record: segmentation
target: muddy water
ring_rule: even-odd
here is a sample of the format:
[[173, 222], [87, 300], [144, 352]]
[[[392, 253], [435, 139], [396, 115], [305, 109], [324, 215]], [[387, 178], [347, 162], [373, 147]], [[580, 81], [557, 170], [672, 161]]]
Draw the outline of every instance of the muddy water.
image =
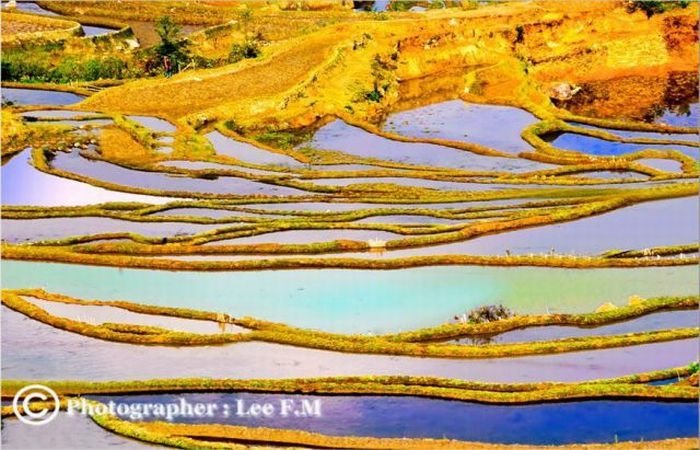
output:
[[117, 29], [97, 26], [86, 25], [82, 25], [82, 28], [86, 37], [97, 36], [110, 33], [117, 31]]
[[[17, 1], [17, 10], [22, 11], [38, 14], [52, 16], [57, 16], [58, 14], [51, 11], [43, 8], [35, 2], [25, 1]], [[6, 2], [4, 0], [2, 3], [4, 8], [6, 6]]]
[[[175, 367], [179, 377], [250, 378], [280, 378], [357, 375], [401, 375], [434, 376], [496, 382], [545, 381], [573, 381], [620, 376], [638, 372], [687, 365], [698, 351], [698, 342], [694, 339], [621, 348], [550, 355], [499, 359], [463, 360], [348, 354], [255, 342], [216, 346], [182, 348], [131, 345], [98, 340], [58, 330], [3, 307], [2, 324], [3, 378], [10, 379], [41, 380], [134, 380], [154, 378], [171, 378]], [[129, 364], [123, 364], [128, 355]]]
[[315, 184], [330, 186], [347, 186], [355, 184], [373, 184], [377, 183], [388, 184], [394, 184], [402, 186], [412, 186], [442, 190], [473, 191], [504, 190], [509, 189], [513, 190], [531, 188], [556, 188], [559, 186], [553, 185], [525, 185], [519, 184], [485, 183], [453, 181], [443, 181], [418, 178], [400, 177], [362, 177], [360, 178], [325, 178], [309, 180]]
[[[441, 190], [456, 191], [526, 190], [531, 189], [571, 189], [572, 185], [540, 184], [484, 183], [464, 181], [445, 181], [405, 177], [360, 177], [356, 178], [323, 178], [303, 181], [309, 181], [319, 185], [334, 186], [349, 186], [355, 184], [391, 184]], [[600, 178], [609, 179], [613, 178], [642, 180], [648, 177], [630, 172], [597, 172], [603, 174]], [[595, 189], [606, 185], [598, 184], [590, 185], [576, 186], [579, 189], [591, 188]], [[596, 172], [573, 175], [579, 177], [595, 178]]]
[[583, 172], [572, 176], [579, 178], [607, 179], [615, 179], [638, 180], [643, 180], [648, 177], [639, 173], [633, 172], [605, 171], [596, 171], [592, 172]]

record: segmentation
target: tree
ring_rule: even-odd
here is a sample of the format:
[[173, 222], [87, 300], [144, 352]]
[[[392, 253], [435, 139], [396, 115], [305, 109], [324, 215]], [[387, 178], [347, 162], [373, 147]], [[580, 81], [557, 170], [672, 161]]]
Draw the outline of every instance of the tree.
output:
[[656, 14], [661, 14], [670, 9], [679, 7], [682, 8], [686, 8], [689, 4], [689, 0], [628, 0], [627, 5], [627, 9], [630, 13], [639, 10], [643, 11], [647, 16], [649, 18]]
[[185, 38], [181, 36], [181, 27], [173, 21], [170, 16], [162, 16], [156, 21], [155, 31], [159, 36], [161, 41], [154, 49], [156, 55], [161, 59], [169, 58], [172, 63], [176, 68], [178, 64], [184, 64], [188, 62], [190, 58], [188, 49], [189, 41]]

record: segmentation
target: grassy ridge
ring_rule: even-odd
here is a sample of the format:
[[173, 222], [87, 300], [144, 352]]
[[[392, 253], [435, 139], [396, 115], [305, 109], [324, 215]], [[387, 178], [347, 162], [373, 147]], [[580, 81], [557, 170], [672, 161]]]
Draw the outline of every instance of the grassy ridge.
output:
[[[699, 335], [699, 328], [685, 328], [651, 331], [608, 336], [592, 336], [520, 343], [481, 345], [438, 344], [427, 342], [413, 342], [400, 335], [386, 337], [380, 336], [345, 335], [301, 328], [249, 318], [228, 319], [232, 323], [253, 330], [248, 333], [197, 334], [136, 325], [110, 324], [93, 325], [68, 318], [55, 316], [22, 298], [22, 295], [35, 295], [39, 298], [77, 304], [82, 302], [63, 296], [44, 295], [41, 291], [6, 291], [2, 291], [2, 304], [28, 317], [59, 329], [103, 340], [143, 345], [184, 346], [217, 345], [249, 341], [257, 341], [339, 352], [468, 359], [479, 358], [492, 358], [547, 354], [627, 346], [691, 338]], [[604, 323], [664, 308], [671, 308], [674, 301], [681, 308], [690, 307], [695, 299], [660, 300], [648, 308], [640, 308], [639, 312], [628, 311], [618, 314], [601, 312], [599, 316], [585, 316], [577, 322], [596, 321]], [[133, 311], [138, 310], [180, 317], [194, 316], [211, 320], [213, 313], [193, 313], [183, 309], [136, 306], [130, 302], [100, 303], [120, 307]], [[433, 336], [445, 337], [446, 326], [416, 332], [421, 340]], [[529, 326], [531, 322], [525, 317], [519, 322], [522, 327]], [[226, 320], [224, 315], [217, 314], [213, 320]], [[415, 335], [409, 335], [408, 339], [415, 339]]]

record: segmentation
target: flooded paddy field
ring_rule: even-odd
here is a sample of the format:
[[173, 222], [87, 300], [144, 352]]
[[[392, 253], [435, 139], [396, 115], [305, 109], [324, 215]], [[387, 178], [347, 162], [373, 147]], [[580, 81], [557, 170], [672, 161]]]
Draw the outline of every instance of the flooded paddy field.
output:
[[[610, 133], [618, 137], [626, 139], [646, 139], [669, 140], [695, 142], [697, 143], [699, 137], [697, 133], [692, 134], [688, 133], [664, 133], [641, 131], [627, 130], [609, 129], [578, 123], [571, 123], [575, 126], [600, 132], [605, 132]], [[695, 124], [690, 123], [689, 127], [691, 127]]]
[[[47, 290], [81, 298], [124, 299], [156, 305], [182, 307], [225, 312], [235, 317], [250, 316], [302, 327], [349, 333], [385, 333], [441, 324], [462, 313], [482, 304], [501, 303], [521, 313], [570, 312], [592, 312], [600, 303], [601, 297], [623, 306], [629, 296], [693, 295], [696, 272], [693, 267], [573, 270], [547, 268], [433, 267], [393, 271], [323, 270], [199, 273], [156, 271], [5, 261], [3, 265], [3, 283], [7, 289], [39, 286]], [[440, 298], [439, 303], [427, 299]]]
[[597, 216], [556, 225], [531, 228], [487, 236], [461, 242], [411, 249], [404, 249], [385, 252], [382, 257], [398, 257], [431, 254], [472, 254], [503, 255], [507, 253], [518, 254], [580, 254], [595, 255], [615, 248], [624, 250], [667, 245], [680, 245], [694, 241], [699, 222], [698, 200], [694, 197], [641, 204]]
[[[36, 2], [32, 1], [18, 1], [16, 4], [16, 9], [23, 12], [45, 16], [55, 17], [59, 17], [62, 15], [43, 7]], [[115, 28], [112, 28], [86, 24], [81, 26], [83, 34], [87, 37], [99, 36], [119, 31]], [[3, 6], [6, 6], [7, 2], [3, 2]]]
[[[133, 345], [103, 341], [63, 331], [35, 321], [3, 307], [3, 348], [4, 358], [3, 377], [7, 379], [40, 380], [134, 380], [172, 377], [172, 365], [178, 364], [178, 378], [203, 377], [246, 379], [266, 378], [275, 379], [302, 377], [366, 375], [404, 375], [445, 377], [466, 380], [499, 382], [578, 381], [621, 376], [684, 365], [698, 350], [698, 342], [694, 339], [602, 350], [511, 358], [465, 360], [378, 355], [348, 354], [258, 342], [245, 342], [226, 345], [186, 348], [149, 346], [141, 347], [135, 353]], [[40, 339], [46, 344], [38, 346], [17, 335], [20, 329], [24, 336]], [[127, 357], [133, 362], [128, 366], [119, 363]], [[32, 364], [37, 358], [45, 363], [41, 365]], [[644, 358], [649, 353], [658, 355], [654, 358]]]
[[[605, 80], [597, 80], [581, 84], [581, 93], [562, 103], [564, 107], [577, 114], [590, 117], [611, 118], [623, 118], [683, 127], [697, 127], [700, 119], [698, 107], [698, 78], [697, 71], [674, 71], [661, 76], [649, 75], [637, 75], [617, 77]], [[648, 88], [644, 100], [635, 102], [625, 102], [626, 96], [644, 86]]]
[[202, 333], [245, 332], [246, 329], [228, 323], [225, 327], [210, 321], [185, 319], [174, 317], [158, 316], [133, 312], [114, 307], [106, 306], [75, 305], [48, 301], [26, 296], [24, 299], [54, 315], [63, 317], [78, 318], [89, 323], [98, 324], [106, 322], [126, 322], [131, 324], [153, 326], [187, 332]]
[[[629, 143], [612, 142], [581, 135], [569, 133], [565, 133], [560, 136], [553, 139], [551, 143], [560, 148], [578, 151], [589, 154], [601, 156], [618, 156], [646, 149], [665, 150], [677, 150], [693, 158], [697, 159], [700, 154], [698, 147], [694, 147], [682, 145], [637, 144]], [[697, 142], [697, 135], [693, 141]]]
[[512, 331], [493, 336], [459, 339], [454, 342], [468, 344], [486, 341], [490, 343], [523, 342], [539, 341], [583, 336], [623, 334], [648, 330], [656, 330], [680, 327], [692, 327], [698, 325], [698, 316], [697, 311], [671, 311], [662, 312], [627, 321], [599, 327], [589, 328], [558, 326], [536, 327]]
[[31, 155], [28, 149], [14, 157], [6, 164], [2, 166], [2, 205], [65, 206], [83, 205], [107, 202], [132, 201], [154, 203], [165, 203], [169, 201], [167, 198], [113, 191], [41, 172], [31, 165]]
[[219, 180], [208, 180], [180, 177], [154, 172], [146, 172], [133, 170], [101, 161], [88, 160], [81, 157], [77, 150], [67, 154], [59, 153], [52, 162], [52, 166], [58, 169], [88, 177], [136, 188], [176, 192], [193, 192], [227, 194], [256, 194], [289, 195], [301, 191], [291, 188], [260, 183], [242, 178], [229, 177]]
[[[518, 406], [484, 405], [407, 397], [386, 398], [369, 396], [348, 397], [299, 396], [296, 401], [320, 402], [323, 414], [319, 420], [307, 420], [302, 429], [327, 435], [350, 436], [446, 438], [478, 442], [540, 444], [547, 443], [565, 444], [587, 442], [604, 442], [616, 433], [623, 440], [653, 440], [675, 436], [695, 436], [698, 415], [692, 403], [682, 403], [594, 401]], [[283, 397], [277, 394], [190, 394], [183, 397], [191, 403], [216, 403], [235, 405], [239, 401], [248, 404], [255, 402], [278, 404]], [[297, 421], [290, 417], [268, 420], [233, 416], [227, 419], [218, 417], [207, 422], [278, 428], [291, 428]], [[169, 403], [179, 399], [174, 396], [112, 396], [95, 398], [100, 401]], [[463, 417], [489, 425], [484, 427], [464, 427]], [[181, 423], [204, 423], [204, 419], [178, 422]], [[390, 414], [391, 420], [380, 419]], [[564, 426], [574, 421], [576, 426]], [[559, 430], [552, 435], [551, 428]]]
[[213, 228], [209, 225], [178, 222], [131, 222], [117, 219], [101, 218], [78, 217], [73, 218], [36, 219], [32, 220], [15, 220], [7, 219], [3, 221], [3, 230], [2, 237], [4, 241], [16, 243], [21, 242], [59, 239], [90, 234], [128, 232], [154, 237], [177, 236], [192, 234]]
[[234, 140], [224, 135], [217, 131], [205, 135], [209, 140], [218, 154], [229, 156], [244, 162], [255, 164], [293, 167], [302, 165], [299, 161], [287, 156], [256, 147], [251, 144]]
[[77, 416], [69, 416], [64, 413], [59, 413], [55, 419], [42, 428], [42, 433], [26, 433], [26, 425], [18, 420], [11, 419], [3, 420], [2, 446], [7, 449], [38, 450], [50, 448], [59, 440], [67, 448], [111, 448], [128, 450], [139, 449], [165, 448], [123, 437], [110, 432], [95, 424], [89, 417]]
[[365, 158], [373, 158], [407, 164], [433, 166], [439, 168], [467, 169], [473, 171], [494, 171], [501, 170], [519, 172], [540, 170], [550, 166], [522, 159], [479, 155], [473, 152], [428, 143], [396, 141], [370, 133], [361, 129], [336, 120], [318, 130], [311, 141], [303, 145], [326, 150], [334, 150]]
[[[384, 130], [412, 137], [430, 137], [475, 143], [506, 152], [516, 154], [530, 149], [529, 145], [520, 137], [520, 130], [537, 122], [537, 118], [528, 112], [515, 108], [506, 106], [469, 104], [459, 100], [455, 100], [391, 114], [384, 124]], [[498, 129], [499, 133], [493, 133], [493, 129]]]
[[[650, 14], [641, 3], [587, 2], [329, 2], [248, 2], [244, 9], [229, 2], [19, 2], [16, 7], [3, 3], [2, 307], [3, 448], [202, 448], [227, 445], [320, 448], [479, 448], [485, 446], [598, 444], [591, 449], [682, 449], [697, 436], [698, 178], [697, 4], [666, 3]], [[278, 402], [284, 398], [322, 402], [324, 415], [314, 419], [215, 417], [157, 423], [108, 414], [76, 418], [62, 412], [38, 434], [13, 417], [11, 398], [27, 382], [46, 383], [64, 394], [107, 402]]]
[[267, 233], [251, 237], [244, 237], [211, 242], [218, 245], [224, 244], [245, 244], [268, 243], [288, 243], [293, 244], [319, 242], [323, 242], [335, 240], [360, 240], [362, 241], [370, 239], [391, 239], [399, 236], [393, 233], [371, 230], [296, 230], [292, 231], [286, 231]]
[[77, 103], [84, 99], [85, 97], [68, 92], [54, 91], [48, 91], [35, 89], [13, 88], [2, 88], [2, 95], [3, 101], [23, 105], [52, 105], [59, 106]]

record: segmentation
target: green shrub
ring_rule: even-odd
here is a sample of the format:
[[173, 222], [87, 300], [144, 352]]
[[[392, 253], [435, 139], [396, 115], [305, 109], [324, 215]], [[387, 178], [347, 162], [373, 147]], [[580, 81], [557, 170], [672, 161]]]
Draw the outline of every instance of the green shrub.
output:
[[649, 18], [656, 14], [661, 14], [669, 10], [680, 7], [681, 8], [685, 8], [690, 4], [689, 0], [666, 0], [662, 1], [658, 0], [628, 0], [627, 5], [627, 10], [631, 13], [641, 9], [647, 16]]
[[45, 81], [46, 74], [52, 69], [47, 59], [41, 55], [36, 55], [28, 52], [16, 51], [5, 51], [2, 56], [1, 61], [1, 71], [3, 80], [12, 81], [28, 81], [32, 80]]
[[255, 138], [258, 141], [278, 148], [287, 149], [294, 147], [299, 144], [306, 141], [311, 138], [311, 133], [307, 132], [272, 131], [268, 131], [264, 133], [256, 135]]
[[242, 43], [234, 43], [229, 53], [228, 62], [233, 63], [246, 59], [257, 58], [261, 54], [259, 42], [254, 39], [247, 39]]
[[239, 134], [243, 134], [244, 130], [241, 126], [236, 123], [233, 119], [231, 119], [224, 122], [224, 126], [228, 129], [235, 132]]
[[383, 97], [382, 93], [378, 90], [377, 89], [373, 89], [373, 90], [365, 92], [364, 95], [365, 100], [372, 102], [379, 102], [381, 101]]
[[15, 51], [6, 51], [3, 55], [1, 63], [2, 79], [10, 81], [25, 81], [65, 83], [77, 81], [94, 81], [100, 79], [122, 79], [135, 74], [125, 61], [113, 56], [98, 58], [82, 59], [78, 56], [71, 56], [60, 59], [57, 64], [51, 64], [51, 54], [37, 49], [27, 51], [23, 50]]
[[421, 2], [412, 0], [394, 0], [389, 3], [387, 9], [391, 11], [407, 11], [414, 6], [420, 6]]
[[691, 375], [700, 371], [700, 362], [696, 361], [693, 361], [689, 366], [689, 370]]

